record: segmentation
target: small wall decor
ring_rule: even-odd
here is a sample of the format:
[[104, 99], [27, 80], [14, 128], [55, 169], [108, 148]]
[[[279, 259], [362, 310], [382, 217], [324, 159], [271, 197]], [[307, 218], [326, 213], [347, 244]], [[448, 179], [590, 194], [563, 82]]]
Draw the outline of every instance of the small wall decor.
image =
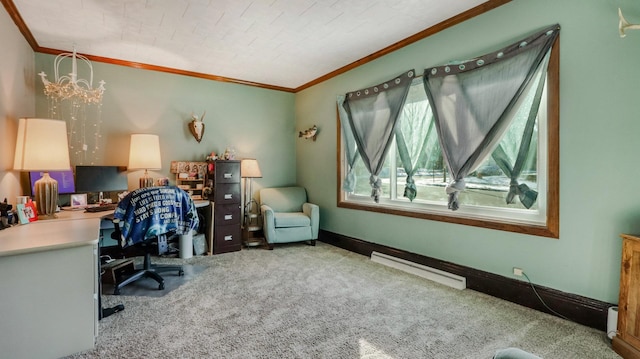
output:
[[627, 37], [626, 36], [625, 31], [628, 30], [636, 30], [640, 29], [640, 24], [630, 24], [624, 17], [620, 8], [618, 8], [619, 22], [619, 34], [621, 38]]
[[318, 129], [316, 125], [312, 125], [314, 126], [304, 131], [300, 131], [298, 137], [301, 137], [307, 139], [312, 139], [314, 142], [316, 139]]
[[198, 120], [198, 116], [192, 113], [191, 116], [192, 121], [188, 123], [188, 127], [191, 133], [197, 141], [199, 143], [202, 139], [204, 134], [205, 126], [203, 119], [206, 113], [206, 111], [204, 111], [204, 112], [200, 118]]

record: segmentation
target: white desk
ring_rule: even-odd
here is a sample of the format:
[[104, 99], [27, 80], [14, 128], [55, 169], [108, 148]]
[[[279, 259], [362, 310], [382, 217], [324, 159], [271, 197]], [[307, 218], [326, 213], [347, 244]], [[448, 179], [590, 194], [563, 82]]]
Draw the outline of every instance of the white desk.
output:
[[63, 211], [58, 214], [59, 219], [41, 220], [28, 224], [16, 226], [0, 231], [0, 334], [1, 356], [9, 358], [56, 358], [93, 348], [98, 334], [98, 298], [97, 247], [99, 236], [100, 218], [109, 212], [85, 213], [81, 211]]

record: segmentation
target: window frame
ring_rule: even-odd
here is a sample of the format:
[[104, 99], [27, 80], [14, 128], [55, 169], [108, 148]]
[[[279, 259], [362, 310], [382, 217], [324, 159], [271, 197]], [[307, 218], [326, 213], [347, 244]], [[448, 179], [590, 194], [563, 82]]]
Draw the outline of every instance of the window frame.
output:
[[551, 49], [547, 73], [547, 126], [546, 130], [547, 148], [547, 163], [546, 224], [531, 224], [523, 221], [503, 220], [485, 218], [481, 219], [465, 217], [452, 211], [434, 211], [430, 212], [422, 211], [415, 211], [381, 203], [377, 204], [372, 201], [366, 203], [358, 201], [345, 201], [345, 193], [342, 189], [346, 163], [342, 149], [342, 132], [339, 114], [336, 108], [337, 129], [337, 207], [381, 213], [471, 226], [558, 239], [559, 235], [559, 130], [560, 92], [560, 36], [558, 36]]

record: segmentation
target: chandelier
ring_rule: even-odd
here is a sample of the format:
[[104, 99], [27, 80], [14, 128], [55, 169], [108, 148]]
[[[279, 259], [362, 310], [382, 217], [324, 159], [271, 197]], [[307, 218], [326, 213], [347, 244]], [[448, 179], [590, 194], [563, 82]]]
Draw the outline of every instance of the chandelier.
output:
[[[53, 97], [59, 100], [73, 99], [80, 100], [86, 103], [92, 103], [101, 104], [105, 81], [101, 80], [98, 88], [94, 89], [92, 84], [93, 80], [93, 68], [91, 63], [85, 56], [77, 55], [75, 48], [72, 53], [63, 53], [57, 56], [54, 61], [54, 68], [55, 82], [51, 82], [46, 79], [47, 75], [43, 71], [39, 73], [44, 85], [44, 92], [47, 97]], [[84, 79], [78, 79], [77, 70], [77, 59], [81, 60], [88, 66], [90, 73], [90, 77], [88, 81]], [[67, 76], [59, 76], [59, 71], [62, 61], [71, 57], [72, 65], [72, 72]]]
[[[100, 132], [102, 99], [105, 88], [105, 81], [100, 81], [98, 88], [93, 88], [93, 68], [91, 62], [84, 56], [77, 54], [74, 46], [73, 53], [63, 53], [57, 56], [54, 61], [54, 82], [49, 81], [44, 70], [39, 73], [44, 86], [44, 92], [48, 100], [49, 117], [67, 122], [67, 129], [70, 157], [72, 164], [77, 165], [94, 164], [100, 162], [99, 156], [104, 155], [101, 150], [102, 144], [102, 137]], [[88, 80], [79, 78], [78, 73], [78, 64], [86, 66]], [[71, 71], [68, 75], [60, 76], [62, 67], [68, 72], [69, 66], [68, 60], [71, 60], [70, 67]]]

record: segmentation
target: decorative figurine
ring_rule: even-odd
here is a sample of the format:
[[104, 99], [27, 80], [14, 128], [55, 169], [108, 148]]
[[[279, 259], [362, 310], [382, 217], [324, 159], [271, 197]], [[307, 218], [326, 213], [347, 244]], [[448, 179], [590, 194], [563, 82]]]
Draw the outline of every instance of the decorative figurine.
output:
[[218, 159], [218, 157], [214, 151], [213, 151], [208, 155], [207, 155], [205, 160], [207, 163], [207, 171], [209, 175], [212, 175], [214, 170], [215, 165], [214, 161]]
[[6, 197], [4, 200], [5, 201], [0, 203], [0, 230], [4, 229], [9, 227], [11, 222], [9, 216], [10, 218], [10, 212], [12, 208], [12, 204], [8, 204]]
[[222, 157], [222, 159], [227, 160], [234, 160], [235, 158], [235, 150], [231, 148], [227, 147]]

